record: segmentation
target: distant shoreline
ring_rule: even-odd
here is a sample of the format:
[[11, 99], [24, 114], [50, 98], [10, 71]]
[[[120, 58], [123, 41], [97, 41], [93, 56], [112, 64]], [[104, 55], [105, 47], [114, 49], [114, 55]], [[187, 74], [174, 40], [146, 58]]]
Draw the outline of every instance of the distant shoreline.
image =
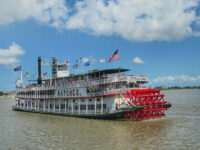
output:
[[160, 90], [178, 90], [191, 89], [200, 89], [200, 86], [191, 86], [193, 87], [188, 86], [182, 87], [177, 86], [169, 87], [162, 86], [158, 87], [155, 87], [155, 89]]
[[7, 95], [9, 96], [5, 95], [1, 95], [0, 98], [1, 99], [14, 98], [16, 96], [12, 95]]
[[200, 90], [199, 88], [190, 88], [192, 89], [186, 88], [182, 88], [178, 89], [155, 89], [158, 90], [192, 90], [199, 89]]

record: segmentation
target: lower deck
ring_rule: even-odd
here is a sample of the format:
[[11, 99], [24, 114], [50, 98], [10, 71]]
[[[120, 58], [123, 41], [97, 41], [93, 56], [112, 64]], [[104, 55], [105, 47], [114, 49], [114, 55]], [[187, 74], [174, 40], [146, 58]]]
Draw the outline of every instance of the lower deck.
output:
[[89, 118], [98, 119], [117, 119], [124, 118], [125, 113], [133, 112], [135, 110], [140, 108], [136, 108], [119, 105], [110, 105], [111, 101], [115, 101], [114, 97], [110, 98], [106, 100], [105, 102], [103, 97], [102, 97], [98, 99], [95, 98], [93, 102], [91, 99], [83, 99], [73, 100], [69, 99], [63, 100], [47, 100], [41, 99], [37, 100], [29, 99], [16, 99], [16, 102], [13, 106], [13, 110], [31, 112], [38, 113], [51, 114], [68, 116], [79, 117]]
[[78, 99], [32, 99], [20, 98], [16, 98], [15, 105], [14, 103], [14, 108], [26, 111], [42, 112], [55, 113], [73, 114], [86, 115], [94, 114], [94, 115], [98, 114], [111, 113], [118, 111], [120, 108], [124, 108], [128, 106], [126, 105], [121, 103], [118, 97], [116, 96], [111, 96], [107, 97], [90, 98]]
[[107, 108], [106, 109], [106, 104], [103, 103], [103, 97], [100, 101], [99, 98], [97, 102], [97, 99], [95, 102], [91, 103], [90, 100], [81, 100], [83, 99], [75, 100], [35, 100], [27, 99], [25, 100], [21, 99], [17, 99], [15, 105], [13, 106], [17, 109], [29, 111], [41, 112], [58, 113], [78, 114], [104, 114], [102, 113], [107, 112], [111, 111]]

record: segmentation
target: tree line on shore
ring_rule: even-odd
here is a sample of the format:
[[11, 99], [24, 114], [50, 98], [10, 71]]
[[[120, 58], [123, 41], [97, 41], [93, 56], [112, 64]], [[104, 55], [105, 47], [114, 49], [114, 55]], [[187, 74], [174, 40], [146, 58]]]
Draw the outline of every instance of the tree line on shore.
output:
[[169, 87], [165, 86], [158, 86], [160, 87], [155, 87], [155, 89], [164, 90], [177, 89], [200, 89], [200, 86], [182, 86], [184, 87], [178, 86], [173, 86]]
[[7, 92], [0, 91], [0, 96], [6, 96], [7, 94]]
[[173, 87], [168, 87], [168, 89], [200, 89], [200, 86], [186, 86], [182, 87], [178, 86], [171, 86]]

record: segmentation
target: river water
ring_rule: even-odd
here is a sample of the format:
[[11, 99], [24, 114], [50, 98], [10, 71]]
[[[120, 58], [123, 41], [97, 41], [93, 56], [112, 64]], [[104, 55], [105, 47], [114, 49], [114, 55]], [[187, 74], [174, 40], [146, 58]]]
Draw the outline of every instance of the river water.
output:
[[162, 119], [157, 119], [134, 122], [135, 121], [114, 121], [94, 120], [77, 118], [42, 114], [12, 111], [11, 106], [13, 102], [13, 99], [0, 99], [0, 150], [71, 150], [111, 150], [111, 149], [115, 150], [160, 149], [200, 149], [200, 90], [168, 90], [160, 92], [165, 94], [165, 99], [169, 101], [173, 105], [167, 112], [167, 116]]

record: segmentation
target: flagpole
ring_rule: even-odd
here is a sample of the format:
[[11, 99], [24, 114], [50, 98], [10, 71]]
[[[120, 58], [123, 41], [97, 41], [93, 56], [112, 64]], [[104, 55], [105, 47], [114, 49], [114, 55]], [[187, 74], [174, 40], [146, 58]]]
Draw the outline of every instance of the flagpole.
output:
[[23, 66], [21, 69], [21, 77], [22, 87], [23, 85]]
[[[119, 55], [119, 73], [120, 73], [120, 55]], [[119, 48], [118, 48], [118, 51], [119, 51]], [[120, 54], [120, 53], [119, 53]]]
[[71, 63], [69, 56], [68, 59], [69, 62], [68, 67], [68, 72], [70, 76], [70, 61]]

